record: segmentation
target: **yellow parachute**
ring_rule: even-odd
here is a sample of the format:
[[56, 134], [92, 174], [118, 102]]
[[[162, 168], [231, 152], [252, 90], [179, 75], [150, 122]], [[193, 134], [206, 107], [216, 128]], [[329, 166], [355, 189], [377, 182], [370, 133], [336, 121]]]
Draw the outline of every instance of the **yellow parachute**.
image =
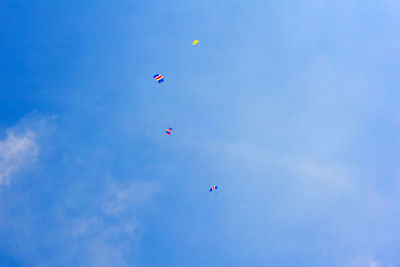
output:
[[195, 46], [196, 46], [199, 41], [200, 40], [194, 40], [192, 44]]

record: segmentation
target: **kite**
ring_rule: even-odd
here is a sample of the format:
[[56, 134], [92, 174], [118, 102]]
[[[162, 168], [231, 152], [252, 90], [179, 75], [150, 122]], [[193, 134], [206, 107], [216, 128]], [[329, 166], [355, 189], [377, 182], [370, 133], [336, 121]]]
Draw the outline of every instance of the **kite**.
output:
[[214, 191], [218, 189], [218, 186], [213, 186], [210, 188], [210, 192]]
[[192, 44], [195, 46], [196, 46], [199, 41], [200, 40], [194, 40]]
[[167, 136], [168, 135], [171, 135], [171, 133], [173, 129], [172, 128], [168, 128], [166, 131]]
[[162, 77], [160, 74], [156, 74], [152, 77], [159, 83], [165, 82], [164, 81], [163, 75]]

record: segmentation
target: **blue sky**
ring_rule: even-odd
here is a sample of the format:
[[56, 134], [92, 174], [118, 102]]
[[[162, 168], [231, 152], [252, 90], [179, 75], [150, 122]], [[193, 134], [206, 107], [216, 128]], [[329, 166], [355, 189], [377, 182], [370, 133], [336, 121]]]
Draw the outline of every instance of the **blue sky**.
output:
[[[0, 266], [358, 266], [399, 266], [400, 218], [400, 91], [400, 3], [394, 0], [372, 1], [351, 0], [343, 1], [177, 1], [6, 1], [0, 3], [0, 224]], [[164, 84], [157, 84], [152, 77], [157, 72], [165, 77]], [[218, 194], [209, 194], [208, 189], [213, 183], [220, 187]], [[174, 129], [173, 135], [167, 137], [163, 132], [168, 126]], [[195, 38], [201, 40], [197, 47], [190, 45]]]

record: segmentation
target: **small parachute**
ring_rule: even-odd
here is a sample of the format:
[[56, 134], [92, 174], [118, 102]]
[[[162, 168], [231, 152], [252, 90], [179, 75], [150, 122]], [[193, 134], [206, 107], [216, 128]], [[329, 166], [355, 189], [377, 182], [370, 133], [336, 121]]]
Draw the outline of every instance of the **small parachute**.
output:
[[196, 46], [199, 41], [200, 40], [194, 40], [192, 44], [195, 46]]
[[172, 128], [168, 128], [166, 131], [166, 133], [167, 135], [171, 135], [173, 129]]
[[165, 82], [164, 81], [164, 80], [163, 76], [159, 74], [156, 74], [152, 77], [159, 83]]
[[210, 187], [210, 192], [215, 191], [218, 189], [218, 186], [214, 186], [216, 185]]

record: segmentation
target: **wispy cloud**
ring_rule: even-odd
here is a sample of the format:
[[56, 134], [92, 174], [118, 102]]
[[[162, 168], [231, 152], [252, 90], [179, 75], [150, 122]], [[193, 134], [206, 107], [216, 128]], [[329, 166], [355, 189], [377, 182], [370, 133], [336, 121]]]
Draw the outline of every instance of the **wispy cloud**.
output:
[[156, 184], [149, 182], [141, 182], [135, 181], [128, 184], [120, 185], [111, 185], [109, 190], [106, 194], [105, 201], [102, 209], [105, 214], [110, 215], [117, 215], [124, 211], [128, 208], [136, 207], [149, 200], [156, 191], [157, 193], [158, 187]]
[[39, 153], [39, 147], [36, 141], [36, 137], [35, 133], [28, 129], [22, 134], [18, 134], [13, 129], [7, 130], [7, 135], [4, 140], [0, 141], [0, 185], [9, 183], [12, 175], [25, 166], [35, 161], [37, 156]]
[[107, 185], [107, 188], [101, 190], [97, 196], [92, 196], [95, 200], [94, 203], [86, 204], [91, 206], [90, 211], [86, 210], [76, 216], [70, 217], [68, 205], [75, 206], [76, 202], [83, 201], [82, 198], [77, 197], [73, 189], [66, 197], [67, 209], [61, 208], [56, 212], [60, 228], [53, 229], [50, 234], [50, 243], [63, 243], [64, 258], [57, 257], [52, 260], [53, 263], [62, 264], [69, 264], [70, 258], [74, 255], [80, 258], [80, 263], [84, 263], [90, 266], [123, 266], [128, 265], [126, 257], [137, 244], [140, 238], [141, 229], [141, 225], [138, 217], [141, 213], [141, 208], [149, 206], [153, 195], [158, 192], [159, 188], [156, 183], [148, 182], [133, 181], [128, 183], [114, 183]]
[[380, 267], [381, 266], [379, 261], [374, 261], [370, 263], [369, 267]]
[[16, 124], [4, 130], [5, 134], [5, 138], [0, 141], [0, 185], [6, 185], [10, 183], [13, 176], [17, 174], [20, 171], [30, 166], [37, 161], [38, 157], [42, 150], [43, 138], [47, 136], [52, 130], [51, 123], [49, 123], [57, 117], [55, 116], [42, 116], [34, 112], [20, 119]]

